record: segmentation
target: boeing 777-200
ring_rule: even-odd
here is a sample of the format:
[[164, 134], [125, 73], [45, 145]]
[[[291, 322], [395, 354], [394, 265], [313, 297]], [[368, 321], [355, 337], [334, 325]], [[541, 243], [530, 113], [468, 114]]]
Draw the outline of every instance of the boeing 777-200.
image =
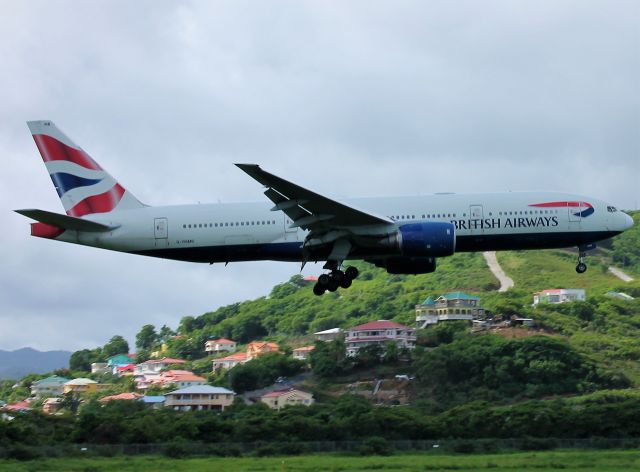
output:
[[579, 248], [577, 273], [586, 271], [585, 252], [595, 247], [596, 242], [619, 234], [632, 226], [632, 218], [611, 205], [591, 197], [547, 192], [476, 194], [442, 194], [408, 197], [365, 198], [340, 201], [319, 194], [270, 173], [253, 164], [235, 164], [266, 188], [265, 195], [272, 202], [159, 206], [146, 206], [120, 184], [50, 121], [31, 121], [28, 125], [66, 212], [62, 214], [36, 209], [16, 210], [37, 222], [30, 225], [33, 236], [142, 255], [186, 261], [206, 263], [265, 260], [298, 262], [325, 261], [323, 273], [314, 287], [315, 294], [349, 287], [359, 271], [352, 266], [342, 269], [346, 259], [360, 259], [397, 274], [420, 274], [436, 271], [436, 258], [450, 256], [456, 252], [556, 248], [575, 246]]

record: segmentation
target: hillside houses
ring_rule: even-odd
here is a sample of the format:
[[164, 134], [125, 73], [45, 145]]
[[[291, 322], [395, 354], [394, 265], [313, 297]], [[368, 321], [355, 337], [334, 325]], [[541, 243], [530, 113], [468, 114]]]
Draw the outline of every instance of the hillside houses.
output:
[[378, 320], [353, 327], [348, 330], [345, 340], [346, 350], [347, 356], [352, 357], [356, 356], [359, 350], [365, 346], [378, 345], [385, 349], [388, 343], [393, 342], [401, 349], [414, 349], [416, 340], [415, 329], [389, 320]]
[[242, 364], [268, 353], [275, 352], [279, 352], [280, 347], [277, 343], [269, 342], [252, 342], [247, 345], [246, 352], [239, 352], [222, 358], [214, 359], [212, 362], [212, 370], [216, 371], [220, 369], [230, 369], [240, 364]]
[[34, 382], [31, 386], [31, 395], [37, 397], [55, 397], [63, 394], [64, 386], [70, 379], [54, 375]]
[[205, 346], [205, 352], [212, 354], [218, 354], [222, 352], [227, 352], [231, 353], [236, 351], [237, 344], [235, 341], [224, 338], [218, 338], [220, 339], [210, 340], [206, 341]]
[[548, 289], [537, 292], [533, 295], [533, 305], [537, 305], [543, 303], [556, 304], [569, 302], [582, 301], [586, 300], [585, 289], [574, 289], [564, 288], [562, 289]]
[[268, 406], [272, 409], [279, 410], [287, 406], [296, 405], [301, 405], [308, 406], [314, 403], [314, 399], [312, 394], [293, 388], [269, 392], [260, 397], [260, 401]]
[[469, 295], [462, 292], [453, 292], [441, 295], [434, 299], [430, 296], [421, 304], [415, 306], [417, 326], [423, 329], [443, 321], [451, 321], [462, 320], [471, 321], [479, 318], [483, 318], [485, 313], [484, 309], [480, 304], [480, 298]]
[[236, 393], [225, 388], [206, 385], [200, 385], [198, 386], [192, 386], [171, 392], [165, 395], [165, 407], [171, 408], [175, 410], [189, 411], [190, 410], [215, 410], [222, 411], [233, 403]]

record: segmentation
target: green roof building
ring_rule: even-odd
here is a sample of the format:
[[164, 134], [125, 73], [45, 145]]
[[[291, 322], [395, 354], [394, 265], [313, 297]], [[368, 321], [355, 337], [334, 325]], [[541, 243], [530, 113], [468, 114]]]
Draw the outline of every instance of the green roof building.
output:
[[469, 321], [484, 317], [484, 310], [480, 305], [480, 298], [459, 291], [445, 294], [438, 297], [434, 300], [432, 297], [428, 297], [422, 304], [416, 306], [416, 321], [419, 327], [423, 329], [431, 325], [434, 325], [441, 321], [464, 320]]

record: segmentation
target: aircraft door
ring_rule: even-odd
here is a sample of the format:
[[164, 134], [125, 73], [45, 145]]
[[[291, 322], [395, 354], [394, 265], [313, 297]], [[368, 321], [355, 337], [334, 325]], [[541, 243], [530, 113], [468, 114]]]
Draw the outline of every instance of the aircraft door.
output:
[[474, 235], [478, 235], [483, 234], [483, 230], [482, 221], [484, 217], [483, 214], [483, 205], [470, 205], [469, 210], [469, 219], [468, 223], [469, 227], [469, 233]]
[[285, 240], [290, 241], [297, 241], [297, 235], [298, 229], [297, 227], [293, 228], [290, 228], [290, 226], [293, 222], [292, 221], [289, 217], [285, 215], [284, 218], [284, 232]]
[[568, 218], [570, 225], [570, 227], [574, 227], [579, 225], [581, 221], [582, 217], [582, 212], [587, 208], [584, 202], [568, 202]]
[[156, 246], [166, 246], [168, 242], [168, 222], [167, 218], [154, 218], [154, 234]]

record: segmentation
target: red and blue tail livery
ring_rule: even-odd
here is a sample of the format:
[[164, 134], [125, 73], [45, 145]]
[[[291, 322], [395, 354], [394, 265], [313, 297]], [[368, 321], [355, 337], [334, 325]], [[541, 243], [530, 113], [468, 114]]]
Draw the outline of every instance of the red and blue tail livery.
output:
[[92, 214], [113, 212], [116, 208], [139, 208], [143, 206], [133, 195], [128, 192], [108, 173], [104, 170], [81, 148], [75, 144], [50, 121], [30, 121], [28, 125], [67, 215], [78, 217]]
[[[66, 214], [36, 209], [15, 210], [32, 220], [32, 236], [135, 254], [185, 261], [207, 263], [266, 260], [305, 263], [323, 261], [326, 273], [320, 275], [313, 290], [316, 295], [350, 286], [359, 273], [354, 266], [342, 268], [346, 259], [359, 259], [398, 274], [430, 273], [436, 271], [436, 259], [461, 252], [579, 247], [577, 273], [586, 272], [585, 255], [598, 241], [613, 237], [632, 226], [634, 220], [610, 204], [592, 197], [556, 192], [519, 192], [480, 194], [445, 194], [336, 200], [270, 173], [255, 164], [235, 165], [267, 189], [263, 194], [272, 202], [157, 206], [144, 205], [50, 121], [33, 121], [28, 124]], [[332, 193], [344, 193], [341, 189], [331, 188]]]

